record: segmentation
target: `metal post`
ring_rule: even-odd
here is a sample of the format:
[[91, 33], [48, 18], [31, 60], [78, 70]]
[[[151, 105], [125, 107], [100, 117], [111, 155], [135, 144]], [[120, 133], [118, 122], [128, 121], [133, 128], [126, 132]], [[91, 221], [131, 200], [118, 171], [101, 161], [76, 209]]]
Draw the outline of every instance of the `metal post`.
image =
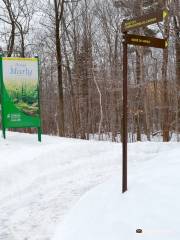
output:
[[123, 164], [122, 165], [122, 191], [123, 193], [127, 191], [127, 140], [128, 138], [127, 133], [128, 135], [127, 126], [127, 119], [128, 121], [127, 115], [127, 111], [128, 103], [127, 99], [128, 91], [127, 92], [128, 84], [128, 60], [127, 49], [127, 45], [126, 38], [127, 32], [124, 32], [123, 47], [123, 130], [122, 153]]
[[[34, 57], [38, 59], [38, 102], [39, 112], [39, 116], [42, 116], [41, 115], [41, 111], [40, 100], [40, 86], [39, 88], [40, 80], [40, 64], [38, 55], [37, 55]], [[37, 129], [38, 133], [38, 141], [41, 142], [42, 141], [42, 137], [41, 134], [42, 136], [42, 131], [41, 124], [42, 123], [40, 122], [40, 125]], [[40, 117], [40, 121], [42, 120], [41, 119], [41, 117]]]
[[3, 70], [2, 63], [2, 59], [4, 55], [1, 46], [0, 48], [0, 97], [1, 107], [1, 111], [2, 127], [2, 132], [4, 140], [6, 137], [6, 130], [4, 120], [4, 98], [3, 100], [4, 92], [3, 77]]
[[41, 136], [42, 130], [41, 132], [41, 127], [39, 127], [37, 128], [38, 132], [38, 141], [41, 142], [42, 141]]
[[2, 128], [3, 138], [6, 139], [6, 130], [3, 126]]

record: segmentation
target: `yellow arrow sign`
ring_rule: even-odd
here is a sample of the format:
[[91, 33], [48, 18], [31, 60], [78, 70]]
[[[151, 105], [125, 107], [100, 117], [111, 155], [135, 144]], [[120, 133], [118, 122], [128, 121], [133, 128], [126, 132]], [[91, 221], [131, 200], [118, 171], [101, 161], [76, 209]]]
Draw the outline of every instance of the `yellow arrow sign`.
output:
[[156, 12], [146, 15], [135, 18], [134, 19], [124, 20], [121, 27], [122, 32], [127, 32], [134, 29], [147, 26], [150, 25], [160, 22], [164, 21], [169, 15], [169, 13], [168, 9], [164, 9], [164, 10], [160, 12]]
[[169, 12], [166, 8], [163, 12], [163, 19], [164, 19], [169, 16]]
[[165, 48], [169, 47], [168, 46], [168, 41], [166, 41], [165, 44]]

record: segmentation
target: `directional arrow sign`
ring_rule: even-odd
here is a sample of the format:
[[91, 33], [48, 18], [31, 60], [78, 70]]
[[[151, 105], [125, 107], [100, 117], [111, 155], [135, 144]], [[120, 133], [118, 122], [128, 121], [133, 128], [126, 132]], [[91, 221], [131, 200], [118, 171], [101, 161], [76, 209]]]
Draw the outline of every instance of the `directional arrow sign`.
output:
[[122, 26], [121, 28], [122, 32], [127, 32], [134, 29], [147, 26], [152, 24], [157, 23], [162, 21], [169, 16], [169, 13], [167, 9], [166, 9], [159, 13], [155, 13], [143, 16], [134, 19], [128, 20], [123, 21]]
[[165, 39], [154, 38], [150, 37], [142, 36], [137, 35], [127, 34], [125, 40], [127, 44], [142, 46], [151, 47], [159, 48], [163, 48], [163, 49], [168, 47], [168, 41]]

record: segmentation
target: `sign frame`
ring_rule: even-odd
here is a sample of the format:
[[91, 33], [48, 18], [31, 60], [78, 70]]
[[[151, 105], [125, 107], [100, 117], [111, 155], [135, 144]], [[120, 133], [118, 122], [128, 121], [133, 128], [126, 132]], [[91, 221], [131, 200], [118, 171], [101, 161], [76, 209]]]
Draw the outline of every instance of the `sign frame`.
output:
[[[42, 132], [41, 127], [41, 119], [40, 98], [39, 90], [40, 74], [39, 57], [33, 58], [8, 57], [5, 57], [1, 55], [0, 58], [0, 84], [1, 106], [2, 129], [4, 140], [6, 137], [6, 129], [10, 128], [14, 129], [19, 128], [35, 128], [37, 129], [38, 137], [38, 141], [41, 142], [41, 136]], [[22, 64], [28, 61], [37, 62], [36, 69], [37, 69], [36, 76], [37, 83], [36, 92], [37, 96], [36, 98], [37, 106], [36, 108], [38, 112], [35, 116], [29, 114], [24, 112], [15, 105], [12, 98], [9, 94], [7, 89], [6, 88], [5, 80], [4, 77], [5, 71], [4, 67], [5, 61], [14, 61], [18, 63], [18, 61]]]

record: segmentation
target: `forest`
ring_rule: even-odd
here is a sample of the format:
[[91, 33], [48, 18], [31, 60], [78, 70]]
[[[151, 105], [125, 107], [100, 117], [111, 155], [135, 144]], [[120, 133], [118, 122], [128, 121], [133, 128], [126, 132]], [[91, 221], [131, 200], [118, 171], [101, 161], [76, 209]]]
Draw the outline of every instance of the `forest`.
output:
[[150, 141], [156, 136], [160, 136], [165, 143], [173, 138], [180, 141], [180, 16], [180, 0], [48, 0], [0, 0], [0, 39], [1, 51], [8, 57], [33, 57], [38, 55], [40, 62], [40, 99], [43, 133], [50, 135], [55, 135], [74, 138], [108, 140], [120, 142], [123, 131], [122, 123], [123, 113], [123, 36], [121, 30], [121, 25], [124, 19], [131, 19], [151, 13], [168, 9], [169, 17], [163, 22], [158, 23], [140, 28], [131, 31], [132, 34], [168, 39], [168, 47], [164, 49], [157, 49], [149, 47], [133, 46], [128, 46], [128, 134], [130, 142], [141, 141], [145, 138]]

